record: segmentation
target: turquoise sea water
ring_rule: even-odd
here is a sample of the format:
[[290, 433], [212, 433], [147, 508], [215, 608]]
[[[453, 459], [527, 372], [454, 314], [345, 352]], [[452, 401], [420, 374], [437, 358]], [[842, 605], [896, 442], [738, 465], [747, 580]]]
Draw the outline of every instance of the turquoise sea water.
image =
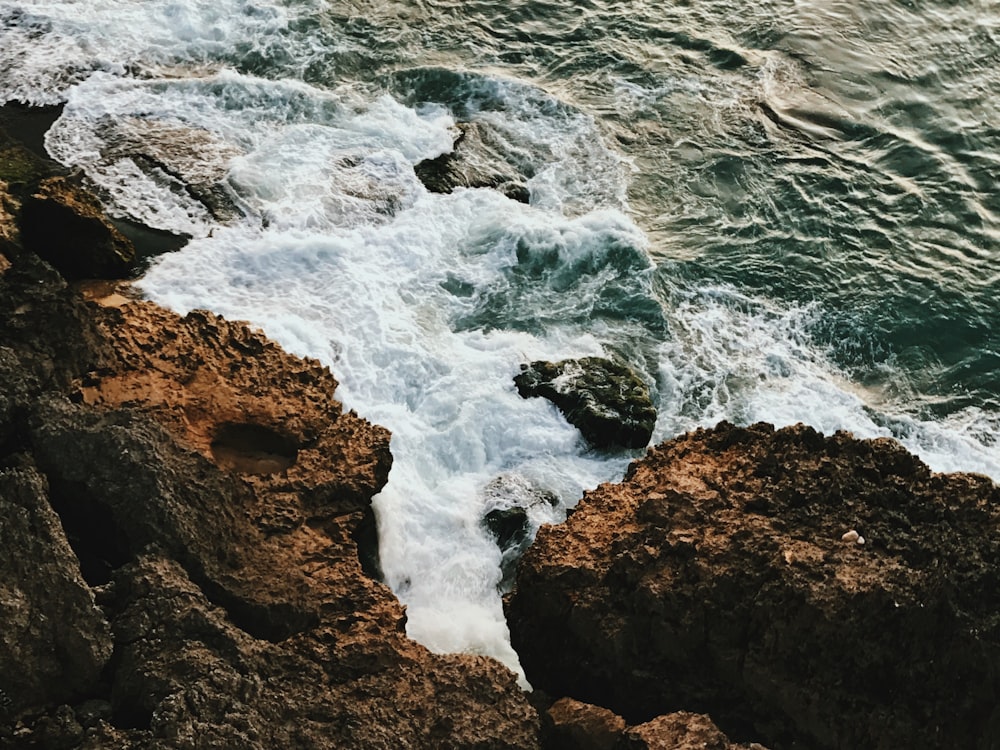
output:
[[[526, 359], [601, 354], [622, 356], [647, 378], [659, 405], [658, 440], [717, 420], [807, 422], [822, 430], [896, 436], [937, 470], [979, 471], [1000, 479], [1000, 3], [899, 0], [719, 2], [250, 2], [246, 0], [0, 2], [0, 99], [66, 105], [46, 141], [50, 154], [84, 171], [119, 216], [193, 237], [184, 250], [156, 260], [140, 284], [149, 296], [180, 311], [204, 306], [260, 326], [292, 351], [324, 359], [343, 383], [338, 395], [352, 408], [393, 430], [394, 470], [376, 504], [387, 581], [409, 606], [411, 634], [436, 649], [490, 652], [516, 668], [496, 594], [500, 556], [479, 523], [496, 505], [526, 504], [534, 524], [558, 520], [584, 489], [619, 477], [630, 457], [591, 451], [549, 404], [518, 399], [510, 378]], [[461, 122], [478, 122], [527, 181], [530, 206], [485, 189], [431, 195], [415, 178], [414, 164], [448, 151]], [[547, 492], [560, 497], [559, 508], [535, 501]]]

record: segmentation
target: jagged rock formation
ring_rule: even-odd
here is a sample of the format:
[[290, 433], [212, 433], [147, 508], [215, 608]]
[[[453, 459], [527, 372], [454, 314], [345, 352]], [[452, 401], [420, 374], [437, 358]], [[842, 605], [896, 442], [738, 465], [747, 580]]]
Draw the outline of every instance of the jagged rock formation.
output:
[[4, 199], [0, 246], [0, 441], [0, 588], [0, 746], [15, 748], [228, 748], [323, 747], [353, 748], [538, 748], [538, 717], [506, 667], [481, 656], [432, 654], [405, 636], [405, 611], [389, 590], [362, 570], [358, 538], [371, 543], [369, 499], [384, 483], [391, 463], [387, 432], [340, 408], [334, 376], [317, 362], [292, 357], [248, 327], [199, 311], [182, 318], [131, 296], [128, 288], [100, 283], [69, 287], [59, 274], [19, 244], [15, 202]]
[[552, 704], [545, 713], [543, 729], [545, 736], [544, 748], [550, 750], [766, 750], [758, 743], [734, 744], [707, 716], [688, 712], [677, 712], [657, 717], [640, 725], [628, 726], [622, 717], [605, 708], [564, 697]]
[[530, 193], [525, 183], [529, 175], [522, 174], [507, 161], [504, 148], [495, 138], [485, 123], [471, 122], [458, 124], [459, 134], [454, 143], [453, 151], [435, 158], [419, 162], [414, 168], [417, 176], [429, 191], [440, 193], [450, 193], [457, 187], [480, 188], [494, 188], [513, 200], [528, 204]]
[[137, 263], [134, 246], [106, 218], [98, 201], [67, 177], [55, 176], [44, 179], [23, 199], [21, 221], [22, 235], [26, 246], [53, 265], [68, 279], [93, 278], [125, 278], [132, 273]]
[[1000, 570], [1000, 489], [984, 476], [934, 474], [893, 440], [857, 440], [842, 432], [827, 438], [804, 426], [776, 430], [762, 423], [746, 429], [723, 424], [713, 430], [700, 430], [662, 444], [631, 466], [622, 484], [606, 484], [587, 494], [564, 525], [543, 527], [520, 564], [516, 588], [507, 608], [511, 634], [530, 682], [554, 695], [566, 695], [608, 707], [635, 724], [674, 710], [706, 712], [734, 739], [759, 739], [774, 748], [993, 748], [1000, 737], [1000, 621], [997, 593]]
[[3, 626], [0, 630], [0, 662], [3, 666], [2, 688], [8, 699], [6, 711], [15, 713], [33, 705], [65, 702], [85, 696], [89, 688], [96, 683], [112, 649], [111, 635], [104, 614], [96, 605], [93, 593], [81, 576], [79, 564], [67, 541], [58, 517], [49, 503], [46, 482], [32, 466], [0, 469], [0, 516], [3, 520], [3, 543], [0, 547], [0, 585]]
[[658, 717], [641, 725], [628, 728], [614, 750], [766, 750], [757, 743], [742, 744], [732, 743], [708, 716], [686, 712], [676, 712]]
[[522, 365], [520, 373], [514, 378], [519, 394], [525, 398], [541, 396], [553, 402], [573, 425], [577, 427], [588, 441], [597, 447], [606, 448], [614, 447], [641, 448], [648, 444], [654, 428], [657, 415], [648, 388], [639, 376], [626, 365], [600, 357], [586, 357], [578, 359], [555, 362], [537, 361]]

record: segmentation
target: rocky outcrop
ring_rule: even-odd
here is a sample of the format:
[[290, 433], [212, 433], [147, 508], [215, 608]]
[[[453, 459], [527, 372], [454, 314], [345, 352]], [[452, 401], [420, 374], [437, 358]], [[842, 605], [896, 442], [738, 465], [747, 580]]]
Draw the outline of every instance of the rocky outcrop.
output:
[[759, 743], [740, 744], [732, 743], [708, 716], [687, 712], [675, 712], [627, 729], [615, 750], [765, 750]]
[[0, 657], [2, 689], [8, 700], [0, 713], [16, 714], [30, 708], [78, 700], [94, 692], [112, 649], [111, 633], [103, 612], [97, 607], [92, 591], [81, 577], [79, 564], [68, 542], [60, 520], [49, 504], [46, 482], [30, 465], [0, 469], [0, 516], [3, 520], [3, 542], [0, 546]]
[[391, 462], [388, 433], [340, 407], [333, 375], [317, 362], [289, 356], [259, 333], [202, 311], [180, 318], [106, 282], [72, 285], [15, 241], [3, 251], [10, 267], [0, 274], [0, 508], [6, 522], [0, 526], [0, 626], [0, 747], [262, 748], [289, 747], [388, 748], [538, 748], [538, 719], [511, 672], [494, 660], [470, 655], [434, 655], [405, 636], [405, 610], [387, 587], [364, 573], [358, 539], [371, 546], [370, 498], [384, 485]]
[[417, 176], [428, 190], [439, 193], [449, 193], [458, 187], [496, 189], [511, 199], [524, 203], [529, 203], [530, 193], [525, 183], [530, 175], [521, 174], [505, 157], [503, 148], [485, 123], [470, 122], [458, 124], [459, 134], [454, 143], [453, 151], [435, 158], [419, 162], [414, 168]]
[[577, 427], [589, 442], [600, 448], [622, 447], [631, 448], [645, 447], [651, 438], [657, 415], [648, 388], [639, 376], [626, 365], [599, 357], [584, 358], [556, 362], [536, 361], [523, 365], [514, 380], [520, 395], [525, 398], [541, 396], [553, 402], [573, 425]]
[[676, 710], [707, 712], [735, 740], [759, 739], [772, 747], [856, 748], [992, 748], [1000, 735], [1000, 630], [996, 594], [1000, 571], [1000, 489], [984, 476], [934, 474], [893, 440], [858, 440], [842, 432], [827, 438], [804, 426], [775, 430], [768, 425], [739, 428], [724, 424], [664, 442], [632, 465], [621, 485], [606, 484], [587, 494], [564, 525], [543, 527], [521, 562], [508, 613], [511, 635], [530, 682], [548, 692], [606, 706], [636, 724]]
[[564, 697], [553, 704], [546, 712], [548, 739], [547, 746], [553, 750], [615, 750], [626, 728], [624, 719], [608, 709]]
[[676, 712], [658, 717], [639, 725], [628, 727], [622, 717], [605, 708], [564, 697], [550, 706], [544, 715], [545, 749], [553, 750], [767, 750], [757, 743], [743, 744], [733, 743], [707, 716], [688, 712]]
[[107, 219], [98, 201], [68, 178], [56, 176], [43, 179], [31, 193], [24, 198], [21, 209], [21, 233], [26, 246], [51, 264], [68, 279], [93, 278], [123, 278], [129, 276], [136, 267], [135, 247]]

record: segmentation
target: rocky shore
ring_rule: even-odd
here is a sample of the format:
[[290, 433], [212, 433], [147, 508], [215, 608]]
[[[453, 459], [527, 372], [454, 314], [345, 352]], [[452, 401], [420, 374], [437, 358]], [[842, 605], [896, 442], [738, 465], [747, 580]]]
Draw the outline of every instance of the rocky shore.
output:
[[[254, 329], [201, 310], [182, 317], [135, 297], [125, 280], [135, 258], [83, 187], [5, 139], [0, 147], [0, 748], [635, 748], [1000, 748], [1000, 489], [984, 476], [934, 474], [895, 443], [821, 435], [807, 427], [721, 426], [672, 439], [633, 464], [623, 482], [588, 492], [564, 525], [543, 527], [521, 562], [507, 606], [511, 635], [535, 691], [524, 693], [509, 670], [485, 656], [434, 654], [405, 636], [406, 611], [379, 578], [375, 522], [369, 505], [392, 466], [387, 431], [340, 407], [334, 375], [319, 362], [290, 356]], [[61, 238], [53, 229], [77, 227]]]

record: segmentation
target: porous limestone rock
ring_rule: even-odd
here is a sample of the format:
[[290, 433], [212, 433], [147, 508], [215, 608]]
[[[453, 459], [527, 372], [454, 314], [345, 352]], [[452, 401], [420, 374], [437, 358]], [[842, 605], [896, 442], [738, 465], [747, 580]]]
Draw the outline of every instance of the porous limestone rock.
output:
[[[543, 526], [521, 562], [507, 613], [513, 642], [531, 683], [547, 692], [606, 706], [636, 724], [676, 710], [706, 712], [735, 741], [759, 740], [773, 747], [992, 748], [1000, 737], [1000, 489], [984, 476], [935, 474], [892, 439], [858, 440], [845, 432], [826, 437], [803, 425], [777, 430], [763, 423], [743, 429], [724, 423], [664, 442], [632, 465], [623, 481], [588, 492], [564, 525]], [[866, 539], [864, 546], [841, 539], [852, 528]]]
[[548, 730], [547, 750], [615, 750], [626, 728], [624, 719], [608, 709], [581, 702], [570, 698], [560, 698], [547, 710]]
[[[70, 286], [39, 259], [19, 249], [8, 272], [0, 276], [0, 379], [27, 384], [4, 402], [5, 439], [0, 441], [0, 469], [35, 463], [51, 489], [40, 501], [52, 522], [66, 529], [65, 561], [83, 598], [96, 594], [95, 618], [110, 623], [115, 653], [104, 663], [80, 646], [78, 659], [100, 671], [100, 677], [59, 657], [68, 674], [89, 674], [86, 688], [74, 677], [61, 686], [38, 652], [77, 645], [71, 634], [95, 632], [93, 623], [74, 608], [62, 609], [56, 635], [24, 631], [18, 650], [0, 654], [0, 677], [40, 671], [54, 692], [13, 700], [19, 686], [1, 687], [0, 746], [14, 748], [251, 748], [302, 747], [375, 748], [538, 748], [539, 720], [512, 673], [493, 659], [468, 655], [436, 655], [405, 636], [406, 611], [388, 588], [364, 572], [357, 547], [371, 498], [384, 485], [391, 463], [388, 432], [343, 409], [335, 398], [336, 379], [320, 363], [289, 356], [259, 333], [201, 311], [182, 318], [141, 300], [124, 287]], [[0, 580], [19, 580], [27, 612], [46, 607], [47, 568], [12, 558], [0, 572]], [[20, 556], [24, 543], [3, 525], [3, 549]], [[54, 546], [39, 536], [39, 552]]]
[[765, 750], [759, 743], [740, 744], [733, 743], [712, 721], [708, 716], [686, 712], [677, 712], [657, 717], [650, 721], [626, 730], [615, 750]]

